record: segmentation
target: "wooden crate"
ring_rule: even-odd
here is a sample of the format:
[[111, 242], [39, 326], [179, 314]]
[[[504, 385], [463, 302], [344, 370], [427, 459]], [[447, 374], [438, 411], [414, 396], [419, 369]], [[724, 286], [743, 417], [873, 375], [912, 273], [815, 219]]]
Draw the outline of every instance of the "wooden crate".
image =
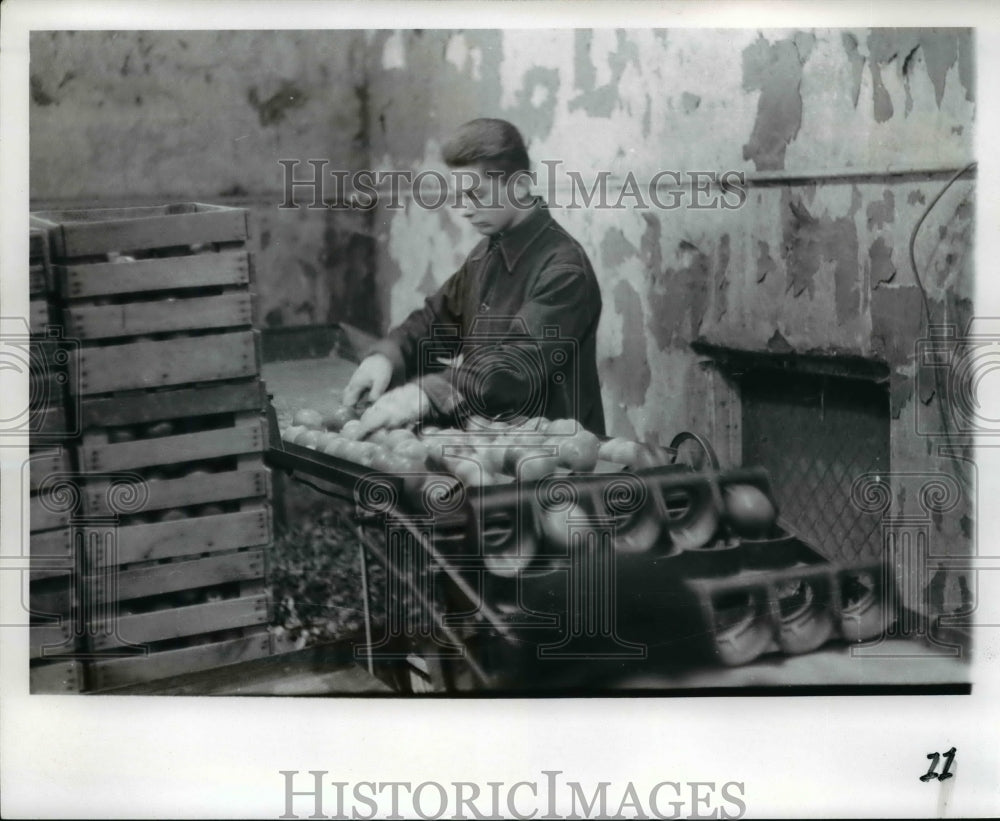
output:
[[50, 327], [45, 334], [34, 335], [28, 346], [29, 410], [28, 428], [32, 437], [30, 444], [33, 449], [41, 442], [50, 443], [60, 441], [79, 433], [79, 423], [74, 407], [70, 404], [66, 388], [69, 377], [68, 364], [72, 351], [76, 346], [75, 340], [64, 339], [60, 330]]
[[71, 530], [67, 527], [43, 532], [30, 533], [29, 554], [30, 578], [32, 582], [71, 574], [75, 568], [75, 564]]
[[30, 453], [28, 467], [29, 488], [33, 494], [39, 487], [46, 477], [67, 474], [72, 470], [69, 449], [57, 445], [51, 448], [40, 449]]
[[41, 694], [72, 694], [79, 693], [84, 690], [84, 664], [77, 660], [65, 660], [67, 661], [45, 662], [31, 665], [29, 673], [29, 691], [32, 695]]
[[42, 435], [48, 437], [65, 435], [67, 431], [68, 417], [64, 406], [53, 401], [31, 411], [29, 415], [29, 430], [31, 434]]
[[228, 250], [217, 252], [211, 252], [119, 262], [71, 263], [56, 265], [54, 271], [56, 286], [61, 296], [67, 301], [90, 300], [105, 297], [147, 294], [167, 290], [214, 287], [248, 289], [253, 283], [252, 259], [246, 250]]
[[89, 644], [93, 651], [98, 652], [127, 644], [140, 645], [265, 624], [270, 620], [271, 609], [269, 596], [265, 594], [245, 596], [183, 607], [177, 607], [133, 615], [119, 614], [115, 623], [115, 629], [107, 632], [101, 631], [90, 637]]
[[73, 629], [68, 619], [63, 619], [61, 623], [32, 624], [29, 628], [29, 658], [34, 659], [54, 657], [61, 655], [67, 655], [79, 652], [79, 642], [75, 639]]
[[44, 296], [48, 290], [48, 283], [47, 270], [45, 265], [37, 264], [30, 264], [29, 269], [29, 296], [33, 299], [39, 296]]
[[257, 412], [246, 411], [227, 415], [232, 417], [231, 423], [213, 429], [120, 442], [110, 442], [108, 432], [92, 430], [85, 433], [78, 454], [78, 463], [82, 473], [123, 471], [243, 455], [263, 453], [267, 445], [266, 420]]
[[29, 293], [31, 297], [52, 293], [54, 285], [50, 261], [48, 240], [44, 229], [39, 227], [29, 227]]
[[76, 594], [76, 588], [73, 577], [68, 571], [66, 574], [49, 576], [41, 579], [32, 578], [30, 582], [30, 608], [33, 616], [39, 618], [54, 616], [66, 619], [70, 619]]
[[44, 356], [37, 345], [32, 345], [29, 366], [29, 394], [32, 404], [36, 405], [49, 401], [63, 401], [62, 390], [68, 379], [68, 369], [64, 366], [60, 367], [57, 363], [46, 362]]
[[118, 253], [126, 254], [141, 250], [219, 243], [245, 242], [249, 236], [247, 212], [243, 209], [197, 203], [181, 203], [157, 206], [36, 212], [31, 215], [31, 226], [48, 230], [50, 254], [54, 262], [80, 257], [90, 257]]
[[110, 564], [125, 565], [151, 561], [218, 553], [235, 549], [262, 546], [272, 541], [272, 523], [270, 506], [254, 503], [239, 511], [157, 523], [125, 525], [117, 528], [114, 556], [107, 545], [86, 544], [83, 548], [84, 568], [93, 568]]
[[185, 648], [148, 654], [140, 657], [115, 659], [94, 662], [87, 665], [88, 688], [92, 690], [104, 690], [224, 666], [271, 655], [272, 647], [270, 635], [263, 629], [242, 637]]
[[32, 534], [40, 531], [63, 530], [68, 528], [71, 516], [73, 511], [58, 502], [56, 496], [46, 493], [33, 495], [29, 501], [29, 529]]
[[179, 560], [164, 564], [157, 564], [134, 569], [121, 569], [110, 575], [100, 574], [83, 577], [83, 584], [87, 591], [97, 601], [108, 599], [112, 596], [119, 601], [152, 597], [235, 582], [246, 582], [263, 579], [265, 572], [265, 552], [263, 548], [249, 550], [233, 551], [203, 558]]
[[82, 399], [80, 405], [81, 424], [85, 429], [150, 423], [167, 419], [182, 418], [229, 412], [261, 410], [267, 407], [267, 398], [263, 383], [257, 378], [247, 380], [204, 384], [185, 388], [173, 388], [125, 393], [117, 395]]
[[30, 298], [29, 303], [29, 330], [32, 335], [45, 335], [47, 326], [56, 320], [50, 318], [50, 307], [48, 301], [44, 296]]
[[[210, 296], [176, 297], [108, 305], [84, 304], [67, 304], [62, 315], [67, 334], [85, 342], [94, 340], [148, 334], [251, 326], [253, 322], [253, 301], [250, 292], [234, 292]], [[207, 340], [199, 339], [204, 345]]]
[[72, 353], [70, 363], [70, 390], [83, 396], [149, 388], [245, 378], [259, 375], [260, 367], [258, 331], [244, 330], [201, 336], [185, 336], [162, 340], [135, 341], [124, 344], [78, 349]]
[[[193, 474], [174, 479], [148, 480], [146, 486], [148, 496], [141, 512], [159, 511], [254, 498], [268, 499], [271, 493], [270, 470], [264, 466], [262, 455], [241, 458], [242, 463], [237, 470], [214, 473]], [[109, 478], [86, 482], [83, 500], [84, 512], [90, 516], [105, 516], [113, 513], [109, 495], [113, 483]]]

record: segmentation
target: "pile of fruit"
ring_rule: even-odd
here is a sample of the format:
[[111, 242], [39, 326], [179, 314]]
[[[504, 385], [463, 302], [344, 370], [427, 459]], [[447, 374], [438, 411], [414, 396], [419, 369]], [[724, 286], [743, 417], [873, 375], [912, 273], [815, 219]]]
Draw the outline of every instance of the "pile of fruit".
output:
[[277, 410], [278, 424], [282, 440], [390, 474], [410, 474], [430, 470], [450, 472], [469, 487], [493, 485], [518, 480], [525, 482], [535, 481], [558, 471], [592, 472], [600, 460], [621, 467], [643, 467], [670, 463], [671, 455], [666, 449], [619, 438], [603, 441], [571, 419], [548, 420], [540, 417], [511, 423], [472, 416], [465, 430], [424, 426], [417, 433], [409, 429], [377, 430], [362, 439], [362, 426], [353, 407], [342, 406], [324, 415], [312, 409]]

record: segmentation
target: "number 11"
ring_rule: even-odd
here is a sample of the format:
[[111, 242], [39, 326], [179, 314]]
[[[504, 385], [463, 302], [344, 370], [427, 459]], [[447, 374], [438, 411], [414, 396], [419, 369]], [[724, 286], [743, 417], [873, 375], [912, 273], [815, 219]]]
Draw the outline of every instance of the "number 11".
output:
[[954, 776], [949, 771], [955, 758], [956, 748], [953, 747], [943, 754], [946, 762], [943, 770], [940, 774], [934, 773], [940, 759], [940, 754], [936, 752], [926, 755], [931, 761], [929, 769], [924, 775], [920, 776], [920, 779], [923, 783], [936, 778], [940, 781], [943, 781]]

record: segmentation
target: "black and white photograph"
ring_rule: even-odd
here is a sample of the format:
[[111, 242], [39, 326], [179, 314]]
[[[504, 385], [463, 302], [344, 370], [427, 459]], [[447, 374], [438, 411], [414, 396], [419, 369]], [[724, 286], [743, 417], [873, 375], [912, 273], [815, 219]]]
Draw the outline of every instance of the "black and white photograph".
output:
[[[751, 817], [771, 814], [924, 815], [988, 815], [998, 807], [995, 779], [969, 783], [996, 767], [994, 732], [972, 720], [895, 749], [876, 725], [930, 703], [970, 717], [996, 656], [997, 605], [988, 592], [993, 475], [981, 455], [998, 429], [992, 382], [1000, 320], [978, 288], [990, 263], [976, 248], [997, 221], [984, 218], [982, 52], [996, 42], [960, 17], [834, 24], [679, 17], [698, 6], [630, 4], [638, 16], [569, 12], [569, 5], [507, 4], [435, 3], [426, 26], [402, 4], [306, 4], [287, 20], [255, 27], [257, 3], [223, 17], [117, 20], [110, 11], [83, 26], [82, 4], [42, 3], [48, 16], [8, 40], [5, 95], [14, 85], [26, 105], [5, 107], [5, 135], [18, 124], [25, 145], [3, 165], [21, 175], [5, 199], [2, 354], [4, 665], [33, 709], [100, 714], [142, 728], [147, 706], [184, 734], [179, 750], [199, 752], [198, 716], [213, 714], [225, 728], [284, 715], [298, 727], [355, 727], [246, 779], [269, 781], [254, 817]], [[738, 770], [602, 768], [596, 746], [576, 768], [554, 754], [491, 770], [477, 757], [487, 723], [556, 746], [562, 714], [567, 744], [584, 718], [626, 746], [631, 722], [707, 709], [737, 739], [741, 720], [804, 710], [780, 729], [805, 732], [823, 703], [864, 725], [861, 756], [888, 756], [907, 797], [875, 788], [870, 802], [762, 793]], [[425, 760], [405, 782], [370, 762], [361, 715]], [[94, 812], [226, 816], [227, 787], [216, 803], [102, 804]], [[676, 737], [709, 744], [696, 721]], [[51, 795], [36, 811], [55, 818]]]

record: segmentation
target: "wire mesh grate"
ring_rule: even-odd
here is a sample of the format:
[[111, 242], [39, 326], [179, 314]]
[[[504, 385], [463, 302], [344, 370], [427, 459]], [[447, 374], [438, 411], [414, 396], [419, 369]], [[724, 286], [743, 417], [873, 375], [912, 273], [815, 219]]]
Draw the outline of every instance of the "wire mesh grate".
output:
[[777, 373], [763, 370], [744, 373], [740, 382], [743, 413], [743, 462], [748, 465], [761, 465], [769, 471], [782, 517], [801, 535], [829, 559], [843, 561], [867, 560], [881, 556], [881, 516], [862, 511], [851, 500], [851, 486], [860, 475], [889, 470], [889, 412], [887, 391], [879, 384], [840, 377]]

